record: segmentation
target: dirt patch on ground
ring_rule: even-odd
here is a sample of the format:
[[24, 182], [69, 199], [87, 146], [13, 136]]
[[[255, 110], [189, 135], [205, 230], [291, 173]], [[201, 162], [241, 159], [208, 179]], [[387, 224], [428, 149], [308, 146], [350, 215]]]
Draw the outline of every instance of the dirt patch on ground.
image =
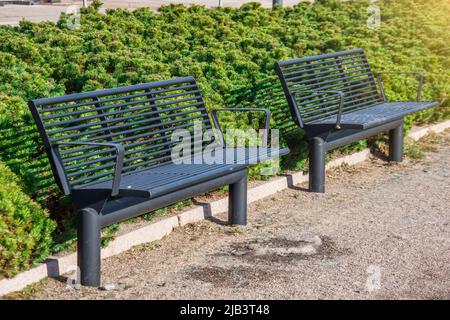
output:
[[189, 279], [197, 280], [203, 282], [205, 282], [217, 287], [227, 287], [240, 288], [249, 286], [253, 282], [266, 282], [271, 280], [275, 276], [274, 272], [263, 268], [257, 268], [249, 266], [240, 266], [224, 268], [222, 267], [215, 266], [213, 267], [195, 267], [187, 271], [186, 274]]
[[251, 239], [246, 241], [233, 243], [226, 252], [218, 254], [226, 256], [230, 255], [251, 263], [261, 263], [265, 264], [282, 263], [291, 263], [297, 260], [316, 259], [329, 259], [335, 256], [345, 254], [349, 254], [351, 250], [338, 248], [334, 242], [328, 236], [315, 236], [310, 240], [293, 240], [282, 237], [278, 237], [267, 239]]

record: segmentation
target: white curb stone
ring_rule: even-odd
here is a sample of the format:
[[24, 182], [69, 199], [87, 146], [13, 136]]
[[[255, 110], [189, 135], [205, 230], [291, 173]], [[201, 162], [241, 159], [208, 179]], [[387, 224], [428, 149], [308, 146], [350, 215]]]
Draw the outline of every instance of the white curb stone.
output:
[[179, 226], [183, 226], [187, 224], [197, 222], [202, 220], [206, 218], [205, 215], [204, 208], [200, 206], [198, 206], [198, 207], [182, 213], [177, 216], [178, 218]]
[[0, 281], [0, 296], [8, 293], [20, 290], [29, 285], [39, 281], [47, 276], [47, 265], [42, 264], [37, 267], [21, 273], [13, 278], [9, 279], [4, 279]]
[[449, 128], [450, 128], [450, 120], [445, 121], [432, 126], [423, 128], [413, 128], [409, 134], [408, 136], [414, 140], [416, 141], [420, 139], [431, 132], [438, 133], [440, 133], [444, 131]]
[[288, 185], [286, 177], [281, 177], [269, 182], [263, 184], [249, 190], [248, 191], [247, 197], [248, 203], [251, 203], [274, 194], [284, 189], [288, 188]]
[[190, 223], [194, 223], [216, 215], [220, 213], [228, 211], [228, 197], [227, 197], [208, 203], [204, 203], [188, 211], [182, 213], [178, 215], [179, 226], [183, 226]]
[[450, 120], [448, 120], [441, 123], [434, 125], [429, 128], [429, 130], [436, 133], [440, 133], [450, 128]]
[[113, 256], [130, 249], [134, 246], [155, 241], [161, 239], [172, 232], [174, 228], [179, 226], [177, 215], [172, 217], [168, 217], [154, 223], [125, 234], [120, 236], [119, 236], [109, 243], [108, 247], [103, 249], [101, 253], [102, 259]]
[[207, 216], [207, 217], [216, 215], [223, 212], [227, 212], [228, 210], [228, 197], [226, 197], [219, 200], [214, 201], [205, 205], [205, 211], [206, 209], [205, 216]]
[[47, 259], [47, 270], [48, 276], [53, 277], [54, 277], [76, 270], [77, 266], [77, 255], [76, 253], [72, 253], [70, 254], [59, 258], [55, 257]]
[[298, 172], [293, 174], [292, 174], [287, 178], [290, 178], [292, 181], [292, 185], [295, 185], [307, 182], [309, 181], [309, 177], [308, 175], [303, 173], [304, 172]]
[[429, 129], [427, 128], [412, 128], [408, 136], [412, 139], [416, 141], [417, 141], [429, 133]]
[[12, 292], [20, 290], [47, 277], [56, 277], [62, 274], [75, 270], [77, 263], [77, 256], [75, 252], [66, 256], [58, 258], [56, 257], [49, 257], [46, 262], [41, 264], [37, 267], [21, 273], [13, 278], [9, 279], [4, 279], [0, 281], [0, 296]]
[[[102, 259], [113, 256], [128, 250], [134, 246], [159, 240], [172, 232], [174, 228], [199, 221], [226, 211], [228, 210], [228, 197], [208, 203], [202, 204], [194, 208], [180, 214], [162, 219], [154, 223], [117, 237], [106, 248], [101, 251]], [[0, 280], [0, 296], [16, 291], [20, 290], [47, 277], [55, 277], [76, 269], [77, 259], [76, 253], [72, 253], [66, 256], [57, 258], [52, 256], [45, 262], [34, 268], [21, 273], [13, 278]], [[248, 203], [252, 203], [295, 185], [308, 181], [308, 176], [301, 172], [297, 172], [292, 174], [288, 174], [248, 190]], [[349, 165], [354, 165], [368, 159], [370, 155], [370, 149], [365, 149], [359, 152], [330, 161], [327, 165], [327, 169], [339, 166], [345, 163]], [[408, 136], [415, 140], [418, 140], [430, 132], [434, 132], [438, 133], [442, 132], [450, 127], [450, 120], [425, 128], [420, 128], [412, 130]]]
[[329, 162], [326, 166], [327, 170], [334, 167], [338, 167], [344, 164], [351, 165], [349, 166], [368, 160], [370, 156], [370, 150], [371, 149], [367, 148], [359, 152], [335, 159]]

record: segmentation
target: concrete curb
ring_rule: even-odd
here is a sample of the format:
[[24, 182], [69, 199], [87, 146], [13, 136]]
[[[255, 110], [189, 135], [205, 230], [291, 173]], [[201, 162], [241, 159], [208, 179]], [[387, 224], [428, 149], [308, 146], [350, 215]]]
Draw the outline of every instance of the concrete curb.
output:
[[[175, 216], [168, 217], [151, 224], [117, 237], [109, 244], [107, 248], [102, 249], [102, 259], [116, 255], [128, 250], [134, 246], [147, 243], [161, 239], [172, 232], [174, 228], [197, 222], [209, 217], [228, 211], [228, 197], [220, 199], [209, 203], [203, 203], [187, 211], [181, 213]], [[13, 278], [0, 280], [0, 296], [16, 291], [20, 290], [47, 277], [56, 277], [76, 269], [77, 260], [75, 252], [63, 257], [51, 257], [37, 267], [21, 273]], [[248, 204], [257, 201], [295, 185], [308, 181], [308, 176], [301, 172], [297, 172], [292, 174], [285, 174], [271, 181], [267, 182], [248, 190]], [[368, 159], [370, 155], [370, 149], [365, 149], [359, 152], [332, 160], [327, 165], [327, 169], [340, 166], [345, 163], [349, 165], [354, 165]], [[438, 133], [450, 128], [450, 120], [424, 128], [419, 128], [412, 130], [408, 136], [414, 140], [418, 140], [430, 132], [434, 132]]]
[[449, 128], [450, 128], [450, 120], [448, 120], [428, 127], [420, 128], [413, 128], [409, 134], [408, 136], [414, 140], [416, 141], [420, 139], [426, 135], [432, 132], [436, 133], [440, 133], [444, 131]]

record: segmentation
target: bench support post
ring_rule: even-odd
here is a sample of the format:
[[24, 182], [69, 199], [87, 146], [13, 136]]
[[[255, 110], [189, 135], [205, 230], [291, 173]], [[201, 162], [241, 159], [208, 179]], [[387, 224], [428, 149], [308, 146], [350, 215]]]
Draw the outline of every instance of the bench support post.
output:
[[100, 274], [101, 252], [101, 244], [100, 223], [98, 213], [91, 208], [80, 209], [77, 213], [78, 225], [77, 231], [78, 241], [78, 253], [77, 258], [80, 275], [81, 285], [86, 286], [100, 286]]
[[309, 190], [312, 192], [325, 193], [325, 143], [323, 139], [319, 137], [315, 137], [309, 140]]
[[403, 122], [402, 124], [395, 128], [389, 131], [389, 160], [391, 161], [398, 162], [402, 162], [403, 158]]
[[230, 225], [247, 225], [247, 173], [240, 180], [230, 185], [229, 186], [229, 217], [228, 221]]

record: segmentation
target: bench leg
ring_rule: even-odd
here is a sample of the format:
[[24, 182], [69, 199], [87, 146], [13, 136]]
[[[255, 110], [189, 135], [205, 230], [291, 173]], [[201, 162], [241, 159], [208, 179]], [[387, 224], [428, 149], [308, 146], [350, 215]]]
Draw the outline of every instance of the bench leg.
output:
[[403, 124], [389, 131], [389, 160], [391, 161], [398, 162], [402, 162], [403, 158]]
[[243, 178], [229, 186], [229, 217], [228, 221], [230, 225], [247, 225], [247, 173]]
[[309, 190], [312, 192], [325, 193], [325, 143], [323, 139], [319, 137], [313, 137], [309, 142]]
[[78, 266], [80, 273], [81, 285], [86, 286], [100, 286], [100, 272], [101, 252], [100, 254], [101, 246], [101, 237], [98, 213], [94, 209], [86, 208], [85, 209], [79, 210], [77, 214], [78, 222], [77, 232], [78, 240], [78, 253], [77, 258], [78, 262]]

